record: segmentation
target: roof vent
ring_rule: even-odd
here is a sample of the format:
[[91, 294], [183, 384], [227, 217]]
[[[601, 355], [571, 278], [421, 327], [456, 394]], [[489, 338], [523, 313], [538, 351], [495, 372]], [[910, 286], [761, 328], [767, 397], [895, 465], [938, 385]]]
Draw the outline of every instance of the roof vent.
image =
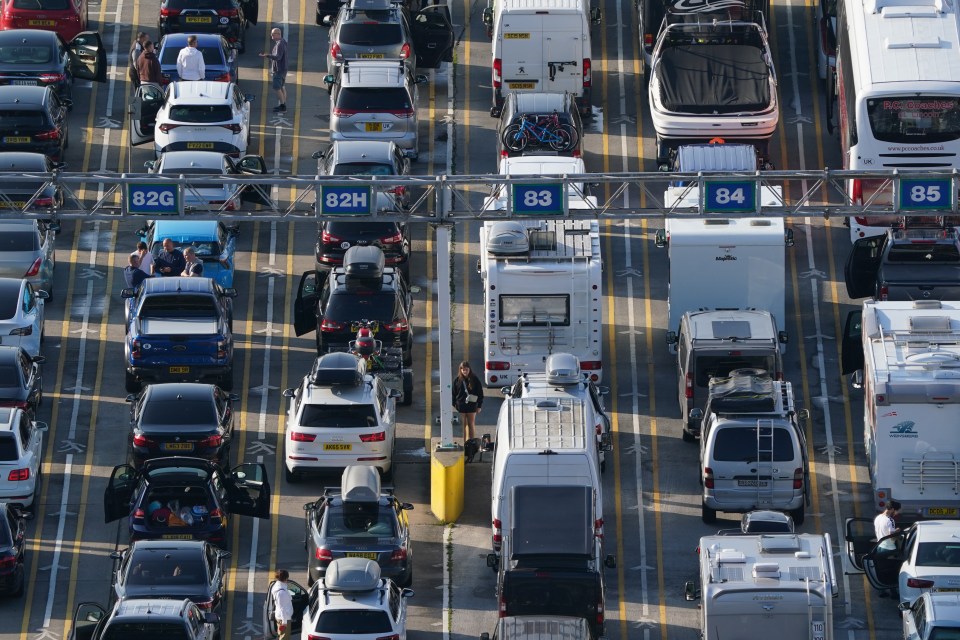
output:
[[910, 316], [910, 328], [912, 332], [939, 333], [951, 333], [951, 324], [950, 317], [946, 316]]
[[780, 569], [778, 563], [754, 563], [752, 573], [754, 578], [758, 578], [779, 579]]

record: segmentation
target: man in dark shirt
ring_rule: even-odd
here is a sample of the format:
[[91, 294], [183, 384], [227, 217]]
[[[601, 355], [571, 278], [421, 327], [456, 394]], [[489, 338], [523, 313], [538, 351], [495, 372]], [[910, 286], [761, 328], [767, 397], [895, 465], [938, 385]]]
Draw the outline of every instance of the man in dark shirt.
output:
[[160, 84], [162, 80], [161, 66], [155, 52], [153, 41], [148, 40], [143, 44], [144, 50], [140, 55], [137, 62], [137, 67], [139, 75], [139, 79], [141, 83], [146, 83]]
[[169, 238], [165, 238], [162, 243], [163, 250], [154, 258], [153, 271], [155, 276], [180, 276], [186, 265], [185, 259], [181, 251], [175, 248], [173, 241]]
[[196, 255], [195, 249], [191, 246], [186, 248], [183, 253], [185, 260], [185, 267], [182, 273], [183, 276], [190, 277], [203, 277], [203, 263]]
[[139, 257], [135, 254], [131, 254], [128, 261], [128, 265], [124, 270], [124, 275], [126, 287], [136, 289], [149, 275], [139, 268], [140, 262]]

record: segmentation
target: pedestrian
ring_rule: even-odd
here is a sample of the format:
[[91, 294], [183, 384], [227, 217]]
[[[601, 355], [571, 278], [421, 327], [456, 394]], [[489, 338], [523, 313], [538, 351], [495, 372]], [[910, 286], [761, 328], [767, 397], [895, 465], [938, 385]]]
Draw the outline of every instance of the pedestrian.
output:
[[139, 268], [149, 275], [152, 273], [153, 261], [153, 256], [145, 241], [139, 241], [135, 251], [130, 255], [137, 255], [139, 262]]
[[278, 640], [290, 640], [291, 635], [290, 630], [290, 626], [293, 613], [292, 599], [288, 587], [287, 581], [289, 577], [288, 570], [280, 569], [275, 572], [275, 581], [271, 589], [271, 594], [274, 604], [274, 615], [277, 626]]
[[202, 277], [203, 273], [203, 264], [201, 260], [199, 260], [196, 254], [196, 250], [191, 246], [184, 248], [183, 254], [185, 261], [185, 265], [181, 275], [187, 277]]
[[148, 39], [143, 45], [144, 49], [137, 62], [137, 67], [140, 83], [147, 83], [160, 84], [162, 80], [161, 66], [156, 55], [154, 43]]
[[286, 111], [286, 96], [285, 82], [288, 69], [287, 64], [287, 41], [283, 39], [281, 30], [278, 28], [271, 29], [271, 37], [274, 43], [271, 53], [260, 52], [260, 57], [264, 57], [272, 60], [272, 85], [277, 94], [279, 102], [278, 106], [272, 110], [277, 113], [282, 113]]
[[128, 74], [131, 82], [135, 87], [140, 85], [140, 79], [138, 69], [138, 60], [144, 49], [144, 44], [149, 38], [147, 32], [139, 31], [131, 48], [129, 56], [130, 64]]
[[477, 376], [473, 373], [470, 365], [466, 360], [459, 364], [459, 372], [453, 383], [453, 406], [459, 412], [464, 428], [464, 441], [475, 439], [475, 418], [482, 408], [483, 398], [483, 385]]
[[154, 258], [153, 269], [154, 276], [164, 276], [168, 277], [181, 275], [184, 270], [186, 263], [183, 253], [173, 245], [173, 241], [169, 238], [165, 238], [162, 243], [163, 250]]
[[124, 268], [124, 277], [127, 288], [138, 288], [143, 281], [150, 276], [140, 268], [140, 260], [136, 253], [131, 253], [128, 258], [128, 266]]
[[205, 76], [205, 65], [202, 53], [197, 49], [198, 40], [196, 35], [189, 35], [187, 41], [187, 46], [180, 50], [177, 59], [177, 73], [181, 81], [191, 81], [204, 80]]
[[[898, 501], [891, 500], [886, 504], [884, 510], [874, 519], [875, 537], [879, 541], [875, 553], [878, 558], [892, 555], [897, 552], [897, 540], [891, 536], [898, 533], [899, 529], [897, 528], [895, 518], [899, 513], [902, 506]], [[890, 589], [882, 589], [879, 594], [880, 597], [887, 597], [891, 595]]]

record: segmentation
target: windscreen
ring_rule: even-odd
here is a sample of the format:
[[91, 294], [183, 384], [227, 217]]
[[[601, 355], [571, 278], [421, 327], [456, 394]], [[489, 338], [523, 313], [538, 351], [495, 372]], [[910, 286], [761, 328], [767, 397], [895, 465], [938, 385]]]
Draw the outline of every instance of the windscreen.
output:
[[565, 295], [544, 296], [532, 295], [519, 296], [507, 295], [500, 295], [500, 316], [499, 320], [502, 325], [545, 326], [569, 326], [570, 322], [569, 311], [569, 296]]
[[394, 526], [395, 520], [391, 511], [392, 507], [380, 505], [376, 503], [354, 503], [346, 502], [339, 506], [330, 506], [324, 519], [327, 537], [358, 537], [374, 539], [397, 536]]
[[588, 572], [575, 576], [560, 574], [552, 574], [548, 571], [539, 571], [534, 574], [509, 571], [504, 574], [503, 588], [507, 616], [527, 615], [564, 615], [596, 619], [597, 605], [602, 596], [599, 592], [599, 581], [596, 574]]
[[170, 108], [170, 119], [177, 122], [187, 122], [204, 124], [206, 123], [229, 122], [234, 118], [230, 106], [226, 105], [178, 105]]
[[22, 64], [27, 65], [44, 64], [49, 63], [52, 59], [52, 49], [48, 46], [38, 46], [21, 45], [17, 46], [10, 46], [0, 47], [0, 64], [5, 65], [18, 65]]
[[129, 640], [134, 637], [138, 640], [189, 640], [184, 624], [169, 624], [153, 621], [136, 623], [116, 623], [109, 625], [101, 637], [101, 640]]
[[0, 433], [0, 461], [6, 462], [17, 461], [19, 460], [19, 453], [16, 442], [12, 433], [8, 432], [6, 433]]
[[316, 632], [322, 634], [352, 635], [375, 634], [391, 634], [393, 630], [392, 625], [387, 612], [380, 610], [346, 609], [342, 610], [327, 609], [320, 614], [316, 627]]
[[[713, 458], [718, 461], [725, 461], [756, 462], [758, 458], [758, 447], [765, 446], [769, 439], [770, 427], [760, 427], [764, 441], [763, 445], [758, 444], [757, 426], [745, 426], [721, 427], [717, 432], [713, 448]], [[773, 427], [773, 462], [788, 462], [795, 459], [793, 442], [786, 428]]]
[[317, 428], [369, 428], [377, 425], [377, 419], [373, 405], [324, 405], [304, 404], [298, 426]]
[[697, 357], [695, 361], [696, 381], [696, 386], [704, 388], [708, 386], [711, 377], [727, 377], [731, 371], [744, 368], [757, 368], [762, 369], [772, 374], [776, 374], [776, 364], [774, 356], [741, 356], [724, 354]]
[[867, 99], [867, 112], [873, 135], [878, 141], [908, 144], [929, 144], [957, 140], [960, 136], [960, 98], [949, 96], [929, 96], [925, 97], [906, 96]]
[[938, 243], [911, 242], [893, 244], [888, 254], [888, 261], [892, 263], [955, 263], [960, 262], [960, 250], [955, 243]]
[[394, 171], [392, 166], [388, 164], [374, 163], [342, 163], [337, 165], [334, 170], [334, 175], [348, 176], [357, 175], [388, 176], [394, 175]]
[[71, 0], [13, 0], [13, 9], [43, 11], [61, 11], [71, 9]]
[[40, 246], [38, 233], [32, 231], [6, 231], [0, 234], [0, 253], [5, 252], [26, 252], [39, 250]]
[[393, 88], [382, 87], [374, 88], [363, 88], [349, 87], [341, 90], [338, 96], [335, 107], [338, 111], [349, 112], [393, 112], [408, 111], [412, 109], [409, 95], [405, 89], [397, 87]]
[[400, 44], [403, 38], [402, 30], [399, 23], [373, 23], [366, 21], [345, 23], [340, 30], [339, 35], [340, 43], [345, 45], [368, 46], [384, 46]]

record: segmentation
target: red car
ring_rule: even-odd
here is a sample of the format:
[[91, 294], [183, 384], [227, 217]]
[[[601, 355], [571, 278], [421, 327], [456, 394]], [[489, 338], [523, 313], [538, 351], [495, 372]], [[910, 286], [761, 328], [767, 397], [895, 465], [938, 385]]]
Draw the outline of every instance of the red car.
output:
[[23, 29], [42, 29], [56, 32], [63, 40], [68, 42], [81, 32], [87, 30], [88, 20], [88, 9], [87, 0], [0, 0], [2, 7], [0, 14], [0, 30]]

